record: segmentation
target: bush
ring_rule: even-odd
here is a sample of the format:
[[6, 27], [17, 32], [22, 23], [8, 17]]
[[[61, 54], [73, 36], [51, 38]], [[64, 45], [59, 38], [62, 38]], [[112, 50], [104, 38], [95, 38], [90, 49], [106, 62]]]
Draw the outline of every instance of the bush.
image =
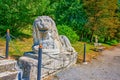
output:
[[31, 35], [26, 34], [14, 27], [10, 26], [0, 25], [0, 37], [2, 37], [6, 35], [6, 32], [8, 28], [10, 30], [10, 34], [14, 36], [15, 38], [19, 38], [26, 37], [27, 38], [31, 36]]
[[11, 30], [10, 31], [10, 34], [14, 35], [12, 36], [17, 36], [17, 38], [19, 34], [17, 34], [21, 32], [16, 28], [11, 26], [4, 25], [0, 25], [0, 36], [4, 36], [6, 33], [7, 29]]
[[7, 29], [10, 29], [11, 31], [12, 27], [10, 26], [6, 26], [0, 25], [0, 36], [4, 36], [6, 33]]
[[117, 40], [110, 40], [112, 41], [108, 41], [107, 44], [111, 45], [115, 45], [119, 43], [118, 42]]
[[68, 37], [71, 42], [73, 43], [79, 40], [79, 36], [74, 32], [76, 31], [72, 31], [74, 30], [66, 25], [58, 25], [57, 28], [58, 28], [58, 32], [60, 35], [64, 35]]

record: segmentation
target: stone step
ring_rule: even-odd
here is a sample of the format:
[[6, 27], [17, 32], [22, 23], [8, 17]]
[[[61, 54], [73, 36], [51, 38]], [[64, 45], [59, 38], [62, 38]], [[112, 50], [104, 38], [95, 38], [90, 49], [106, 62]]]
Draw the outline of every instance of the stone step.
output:
[[17, 80], [17, 76], [18, 72], [17, 71], [11, 72], [8, 71], [0, 73], [0, 80]]
[[17, 62], [14, 60], [10, 60], [2, 59], [4, 60], [0, 60], [0, 73], [7, 71], [15, 71], [16, 70]]

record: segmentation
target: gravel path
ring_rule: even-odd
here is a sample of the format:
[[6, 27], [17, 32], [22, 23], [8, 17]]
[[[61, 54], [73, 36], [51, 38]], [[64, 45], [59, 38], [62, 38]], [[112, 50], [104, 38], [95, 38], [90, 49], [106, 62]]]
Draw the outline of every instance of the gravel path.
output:
[[93, 60], [91, 63], [85, 64], [76, 65], [68, 69], [62, 71], [55, 75], [58, 76], [52, 80], [120, 80], [120, 47], [115, 47], [114, 49], [110, 50], [106, 50], [102, 52], [102, 56], [100, 56], [97, 60]]

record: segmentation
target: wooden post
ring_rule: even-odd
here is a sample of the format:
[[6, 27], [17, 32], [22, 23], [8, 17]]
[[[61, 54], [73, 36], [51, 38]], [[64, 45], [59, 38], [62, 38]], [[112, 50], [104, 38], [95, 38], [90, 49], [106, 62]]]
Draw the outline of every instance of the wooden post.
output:
[[9, 53], [9, 43], [10, 37], [10, 33], [9, 29], [7, 29], [6, 38], [6, 53], [5, 58], [8, 59]]
[[41, 80], [41, 70], [42, 58], [42, 45], [40, 43], [38, 53], [38, 69], [37, 76], [37, 80]]
[[84, 53], [83, 58], [83, 62], [86, 62], [86, 43], [84, 43]]
[[87, 64], [86, 59], [86, 43], [84, 43], [84, 51], [83, 60], [83, 64]]

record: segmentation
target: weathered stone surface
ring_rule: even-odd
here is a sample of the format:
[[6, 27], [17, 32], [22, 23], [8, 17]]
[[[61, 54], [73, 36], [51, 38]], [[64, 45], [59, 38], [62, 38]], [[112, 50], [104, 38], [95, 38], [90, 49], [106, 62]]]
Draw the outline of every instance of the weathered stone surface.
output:
[[[4, 72], [0, 73], [0, 80], [18, 80], [17, 77], [18, 72], [16, 71], [12, 72], [6, 71], [8, 72]], [[10, 67], [10, 66], [9, 65], [9, 67]]]
[[42, 44], [43, 48], [42, 47], [44, 53], [44, 49], [48, 49], [49, 51], [53, 51], [55, 52], [57, 50], [59, 54], [61, 51], [75, 52], [74, 48], [71, 46], [69, 39], [65, 36], [63, 35], [59, 36], [57, 30], [55, 23], [50, 17], [46, 16], [38, 16], [40, 17], [36, 18], [33, 24], [33, 41], [34, 39], [33, 51], [36, 53], [38, 53], [38, 50], [39, 44]]
[[[58, 71], [65, 68], [70, 66], [76, 63], [76, 59], [77, 53], [67, 54], [67, 55], [63, 53], [64, 54], [62, 54], [58, 56], [57, 54], [57, 56], [53, 55], [55, 56], [51, 55], [53, 56], [48, 58], [50, 59], [42, 59], [42, 77], [44, 77], [48, 75]], [[32, 58], [28, 56], [30, 55], [28, 55], [21, 57], [19, 60], [19, 65], [23, 71], [23, 77], [26, 77], [31, 79], [32, 80], [36, 80], [37, 74], [37, 66], [38, 60], [36, 58]], [[43, 55], [45, 55], [44, 53]], [[37, 55], [36, 57], [38, 57]]]
[[6, 71], [11, 71], [16, 70], [16, 64], [17, 62], [13, 60], [0, 60], [0, 73]]
[[36, 18], [33, 24], [33, 37], [34, 41], [33, 50], [36, 50], [38, 48], [37, 45], [42, 44], [44, 50], [45, 49], [60, 49], [61, 44], [60, 43], [58, 34], [55, 23], [50, 17], [46, 16], [38, 16], [40, 17]]
[[34, 45], [32, 46], [33, 52], [26, 52], [24, 55], [24, 56], [19, 59], [19, 65], [23, 71], [23, 77], [32, 80], [36, 80], [37, 76], [37, 71], [38, 57], [38, 53], [39, 45], [42, 44], [42, 77], [44, 77], [50, 74], [52, 74], [70, 66], [76, 63], [77, 55], [76, 51], [74, 49], [71, 45], [70, 41], [69, 40], [66, 36], [62, 35], [59, 36], [57, 30], [55, 23], [50, 17], [46, 16], [40, 16], [34, 21], [33, 26], [33, 41]]
[[17, 61], [13, 60], [4, 59], [0, 60], [0, 80], [18, 80], [18, 74], [20, 71], [19, 67], [17, 65]]
[[60, 41], [62, 45], [62, 50], [64, 51], [71, 52], [75, 52], [74, 48], [72, 47], [70, 42], [68, 38], [66, 36], [62, 35], [60, 35]]
[[23, 77], [30, 77], [31, 65], [32, 67], [36, 66], [37, 68], [37, 60], [32, 58], [26, 57], [21, 57], [19, 60], [19, 65], [20, 67], [23, 71]]

